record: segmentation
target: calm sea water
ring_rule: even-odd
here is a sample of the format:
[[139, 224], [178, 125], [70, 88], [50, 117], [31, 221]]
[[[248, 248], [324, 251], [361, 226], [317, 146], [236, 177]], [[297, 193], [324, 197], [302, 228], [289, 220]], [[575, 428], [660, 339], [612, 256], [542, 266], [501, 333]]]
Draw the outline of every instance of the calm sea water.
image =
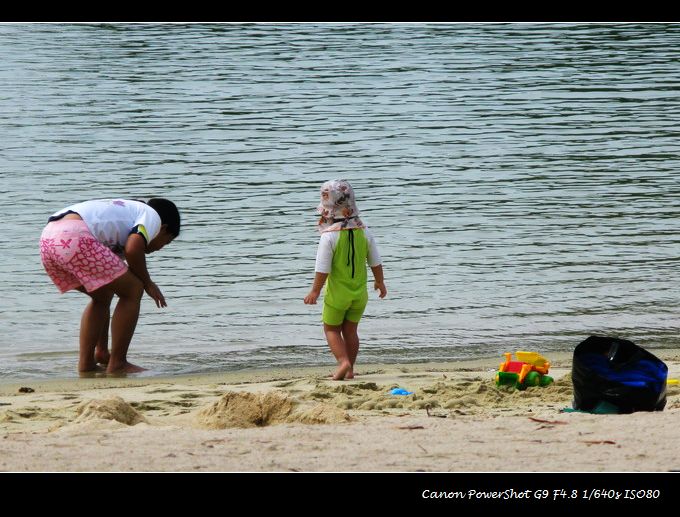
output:
[[169, 197], [181, 208], [184, 224], [179, 240], [149, 258], [149, 269], [166, 296], [169, 308], [159, 311], [147, 296], [129, 357], [159, 375], [260, 367], [334, 364], [320, 326], [321, 305], [305, 306], [302, 300], [311, 286], [318, 235], [315, 229], [319, 185], [329, 178], [346, 178], [353, 184], [364, 220], [372, 227], [382, 253], [389, 296], [380, 301], [373, 292], [361, 326], [360, 362], [411, 362], [493, 356], [517, 349], [568, 351], [593, 332], [627, 337], [650, 349], [678, 346], [680, 299], [680, 25], [666, 24], [130, 24], [100, 25], [0, 24], [0, 192], [4, 213], [0, 245], [0, 379], [75, 376], [79, 321], [86, 299], [80, 292], [60, 296], [42, 269], [37, 242], [49, 214], [76, 201], [113, 197]]

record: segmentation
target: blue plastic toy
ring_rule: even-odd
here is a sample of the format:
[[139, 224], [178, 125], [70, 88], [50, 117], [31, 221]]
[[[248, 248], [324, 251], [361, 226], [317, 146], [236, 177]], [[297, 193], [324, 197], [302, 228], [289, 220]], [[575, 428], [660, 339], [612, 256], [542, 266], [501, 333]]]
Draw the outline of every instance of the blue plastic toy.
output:
[[401, 388], [393, 388], [390, 393], [393, 395], [410, 395], [414, 393]]

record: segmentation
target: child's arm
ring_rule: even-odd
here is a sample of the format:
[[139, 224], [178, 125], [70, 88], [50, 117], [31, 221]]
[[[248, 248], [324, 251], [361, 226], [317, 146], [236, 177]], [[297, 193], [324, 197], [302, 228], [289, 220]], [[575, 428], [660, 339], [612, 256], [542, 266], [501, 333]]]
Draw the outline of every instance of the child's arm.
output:
[[147, 269], [145, 260], [146, 242], [144, 238], [141, 234], [136, 233], [130, 235], [126, 241], [125, 250], [125, 255], [129, 268], [143, 283], [146, 292], [156, 303], [159, 308], [167, 306], [164, 296], [158, 287], [151, 279]]
[[379, 297], [382, 299], [386, 296], [387, 291], [384, 280], [382, 264], [382, 260], [373, 236], [369, 230], [365, 230], [368, 240], [369, 245], [367, 259], [369, 265], [373, 273], [374, 279], [374, 289], [380, 291]]
[[337, 232], [333, 233], [327, 233], [321, 235], [317, 252], [315, 267], [315, 276], [313, 286], [309, 293], [304, 299], [304, 304], [316, 304], [322, 288], [331, 270], [334, 243], [338, 236]]
[[316, 272], [313, 286], [308, 295], [304, 299], [304, 304], [316, 304], [317, 300], [320, 295], [321, 290], [326, 280], [328, 273], [324, 273]]
[[380, 291], [379, 297], [382, 299], [386, 296], [387, 290], [384, 281], [382, 265], [379, 265], [371, 267], [374, 277], [374, 289]]

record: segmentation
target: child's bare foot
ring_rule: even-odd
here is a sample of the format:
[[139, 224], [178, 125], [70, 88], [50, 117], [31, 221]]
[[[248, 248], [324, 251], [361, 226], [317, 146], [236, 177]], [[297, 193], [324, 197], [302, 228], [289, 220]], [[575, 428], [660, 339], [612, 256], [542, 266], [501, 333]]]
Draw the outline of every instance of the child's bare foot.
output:
[[79, 368], [78, 372], [81, 377], [84, 377], [93, 376], [94, 374], [101, 373], [105, 372], [105, 368], [101, 366], [94, 364], [94, 365], [86, 367], [87, 368]]
[[107, 350], [103, 351], [97, 350], [95, 352], [95, 359], [96, 363], [103, 365], [107, 365], [110, 359], [110, 352]]
[[106, 372], [110, 374], [118, 374], [137, 373], [148, 370], [147, 369], [133, 364], [126, 361], [126, 362], [115, 365], [109, 362]]
[[79, 377], [84, 378], [92, 378], [104, 376], [101, 374], [105, 374], [106, 370], [103, 366], [96, 365], [92, 370], [84, 371], [79, 371]]
[[335, 373], [332, 378], [334, 380], [344, 380], [347, 373], [352, 367], [351, 363], [348, 361], [343, 361], [338, 367]]
[[[345, 375], [344, 380], [349, 380], [353, 379], [357, 376], [359, 376], [359, 374], [352, 371], [354, 370], [350, 369]], [[339, 379], [335, 379], [335, 374], [330, 374], [327, 376], [331, 378], [334, 380], [338, 380]]]

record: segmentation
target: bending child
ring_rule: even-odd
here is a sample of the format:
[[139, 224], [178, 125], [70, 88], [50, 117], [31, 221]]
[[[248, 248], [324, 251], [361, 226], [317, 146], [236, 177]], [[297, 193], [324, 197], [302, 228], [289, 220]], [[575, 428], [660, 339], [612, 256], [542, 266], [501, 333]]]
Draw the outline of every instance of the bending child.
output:
[[[40, 250], [42, 262], [48, 274], [61, 293], [77, 289], [91, 298], [83, 313], [79, 338], [80, 346], [78, 372], [89, 372], [99, 369], [96, 363], [105, 364], [107, 373], [132, 373], [146, 370], [127, 361], [127, 352], [136, 327], [142, 295], [146, 291], [159, 308], [167, 306], [164, 296], [147, 271], [145, 255], [161, 249], [180, 234], [180, 215], [174, 203], [163, 198], [153, 198], [146, 203], [132, 200], [96, 200], [75, 204], [57, 212], [50, 217], [40, 239]], [[111, 301], [115, 293], [119, 298], [111, 322], [111, 352], [108, 351], [108, 333]]]
[[346, 180], [330, 180], [321, 186], [321, 203], [317, 209], [321, 215], [318, 225], [321, 235], [316, 258], [315, 277], [312, 289], [304, 299], [304, 304], [316, 304], [322, 288], [326, 284], [322, 319], [327, 342], [338, 363], [333, 380], [354, 379], [354, 366], [359, 350], [358, 325], [368, 301], [366, 262], [370, 265], [374, 278], [374, 288], [380, 292], [379, 297], [384, 298], [387, 293], [384, 281], [381, 260], [373, 235], [360, 219], [351, 185]]

